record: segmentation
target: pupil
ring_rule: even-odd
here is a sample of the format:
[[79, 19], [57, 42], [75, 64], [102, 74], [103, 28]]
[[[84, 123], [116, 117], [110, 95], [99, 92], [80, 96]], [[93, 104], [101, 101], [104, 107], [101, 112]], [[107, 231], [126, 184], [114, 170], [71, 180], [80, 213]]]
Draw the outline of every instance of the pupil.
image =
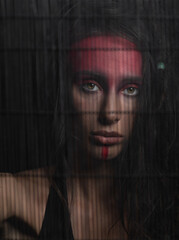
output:
[[132, 88], [131, 86], [128, 90], [129, 92], [133, 92], [134, 90], [133, 86]]
[[94, 84], [93, 83], [89, 83], [88, 86], [91, 90], [92, 89], [94, 88]]

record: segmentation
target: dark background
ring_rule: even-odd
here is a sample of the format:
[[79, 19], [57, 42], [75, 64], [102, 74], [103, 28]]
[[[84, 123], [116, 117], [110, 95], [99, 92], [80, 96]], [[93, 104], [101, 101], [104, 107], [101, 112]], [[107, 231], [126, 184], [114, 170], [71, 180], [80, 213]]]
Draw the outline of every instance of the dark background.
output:
[[61, 1], [35, 0], [0, 0], [0, 171], [18, 171], [26, 169], [35, 168], [48, 165], [53, 163], [52, 149], [54, 144], [52, 135], [53, 123], [53, 116], [55, 105], [58, 85], [57, 85], [58, 79], [54, 62], [59, 51], [55, 48], [53, 41], [52, 26], [57, 19], [53, 19], [52, 12], [60, 8]]
[[[59, 53], [55, 41], [55, 25], [58, 20], [57, 16], [63, 4], [63, 0], [0, 0], [0, 172], [7, 171], [11, 172], [40, 167], [55, 163], [54, 156], [53, 123], [53, 118], [58, 86], [58, 61]], [[156, 11], [155, 16], [151, 12], [151, 18], [155, 17], [158, 18], [160, 10], [160, 4], [164, 4], [166, 13], [165, 18], [161, 18], [161, 21], [165, 21], [168, 27], [167, 32], [171, 33], [169, 37], [172, 47], [171, 52], [174, 53], [172, 57], [172, 63], [176, 72], [175, 76], [178, 77], [178, 71], [179, 65], [178, 56], [179, 46], [178, 42], [179, 36], [179, 16], [177, 11], [177, 7], [178, 2], [173, 0], [167, 1], [163, 0], [151, 0], [151, 4], [156, 4]], [[177, 161], [179, 154], [178, 155], [179, 144], [176, 140], [172, 150], [172, 155]], [[133, 2], [129, 0], [129, 5]], [[178, 135], [176, 131], [177, 139]]]

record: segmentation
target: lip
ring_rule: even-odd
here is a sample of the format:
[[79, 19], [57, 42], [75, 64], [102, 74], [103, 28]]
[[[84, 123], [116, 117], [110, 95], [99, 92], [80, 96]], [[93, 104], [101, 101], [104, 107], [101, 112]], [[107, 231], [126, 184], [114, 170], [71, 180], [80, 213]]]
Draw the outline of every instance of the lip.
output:
[[94, 131], [92, 132], [91, 132], [90, 136], [90, 140], [94, 143], [100, 145], [113, 145], [121, 143], [123, 140], [123, 135], [122, 135], [117, 132], [98, 131]]

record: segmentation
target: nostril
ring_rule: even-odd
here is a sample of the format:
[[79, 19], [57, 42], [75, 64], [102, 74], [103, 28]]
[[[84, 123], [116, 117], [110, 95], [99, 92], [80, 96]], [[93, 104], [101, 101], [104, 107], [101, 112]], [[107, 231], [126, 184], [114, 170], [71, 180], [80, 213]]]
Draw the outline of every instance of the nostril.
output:
[[115, 123], [119, 121], [120, 120], [119, 116], [119, 112], [115, 111], [112, 111], [108, 112], [102, 112], [99, 114], [98, 121], [101, 123], [99, 124], [106, 125], [110, 125]]
[[108, 122], [107, 118], [103, 117], [99, 117], [99, 121], [101, 125], [109, 125], [109, 120]]

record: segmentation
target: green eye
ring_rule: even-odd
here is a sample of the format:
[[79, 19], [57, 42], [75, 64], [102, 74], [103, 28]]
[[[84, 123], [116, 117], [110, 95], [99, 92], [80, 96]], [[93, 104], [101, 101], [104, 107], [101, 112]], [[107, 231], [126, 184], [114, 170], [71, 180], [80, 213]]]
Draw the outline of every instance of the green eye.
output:
[[123, 92], [124, 94], [130, 96], [134, 96], [138, 95], [139, 91], [139, 89], [135, 87], [129, 87], [123, 90]]
[[86, 92], [94, 92], [99, 91], [99, 88], [95, 83], [89, 82], [88, 83], [82, 84], [81, 89], [85, 91]]
[[93, 83], [87, 83], [86, 86], [89, 90], [93, 90], [95, 88], [95, 84]]

